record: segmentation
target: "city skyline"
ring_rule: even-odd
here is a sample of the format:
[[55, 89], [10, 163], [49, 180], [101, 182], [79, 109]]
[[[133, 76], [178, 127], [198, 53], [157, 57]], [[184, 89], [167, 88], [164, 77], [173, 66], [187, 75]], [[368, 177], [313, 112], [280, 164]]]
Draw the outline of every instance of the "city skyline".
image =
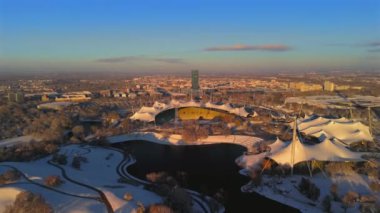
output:
[[6, 72], [107, 71], [152, 73], [161, 72], [187, 72], [192, 69], [200, 69], [203, 73], [232, 72], [269, 72], [330, 71], [334, 70], [351, 71], [379, 71], [380, 63], [380, 2], [373, 0], [350, 0], [346, 1], [336, 0], [329, 1], [323, 0], [302, 1], [298, 0], [280, 1], [180, 1], [146, 1], [142, 2], [122, 1], [50, 1], [0, 0], [0, 72]]

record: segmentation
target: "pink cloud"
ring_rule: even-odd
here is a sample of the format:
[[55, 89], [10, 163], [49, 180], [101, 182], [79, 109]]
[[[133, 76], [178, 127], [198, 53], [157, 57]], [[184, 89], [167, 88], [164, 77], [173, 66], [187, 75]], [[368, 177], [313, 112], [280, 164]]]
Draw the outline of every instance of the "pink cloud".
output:
[[96, 62], [109, 63], [116, 63], [135, 62], [141, 62], [148, 61], [161, 62], [171, 64], [185, 64], [185, 61], [181, 58], [154, 58], [143, 56], [127, 56], [123, 57], [116, 57], [106, 58], [102, 58], [95, 60]]
[[281, 44], [272, 44], [256, 45], [252, 45], [236, 44], [238, 45], [228, 46], [222, 46], [206, 48], [205, 51], [278, 51], [289, 51], [291, 48], [289, 46]]
[[367, 44], [367, 46], [374, 47], [379, 47], [380, 45], [380, 41], [373, 41], [375, 42], [371, 42]]

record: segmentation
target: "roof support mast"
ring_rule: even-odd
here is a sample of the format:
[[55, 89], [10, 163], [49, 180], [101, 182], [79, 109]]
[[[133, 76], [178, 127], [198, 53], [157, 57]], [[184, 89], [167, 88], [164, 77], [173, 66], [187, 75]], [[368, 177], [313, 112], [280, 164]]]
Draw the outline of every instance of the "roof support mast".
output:
[[291, 147], [291, 161], [290, 159], [291, 165], [291, 175], [293, 175], [293, 170], [295, 155], [295, 143], [298, 138], [297, 137], [297, 115], [294, 120], [293, 133], [293, 138], [291, 144], [292, 142]]
[[372, 137], [372, 122], [371, 113], [371, 109], [372, 108], [368, 107], [368, 117], [369, 127], [369, 131]]

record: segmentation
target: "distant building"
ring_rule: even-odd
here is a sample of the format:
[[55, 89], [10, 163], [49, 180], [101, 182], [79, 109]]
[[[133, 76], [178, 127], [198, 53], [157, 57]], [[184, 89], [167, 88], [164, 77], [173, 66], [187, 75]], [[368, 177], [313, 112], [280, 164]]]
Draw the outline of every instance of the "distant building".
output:
[[138, 96], [134, 93], [129, 93], [128, 96], [128, 98], [133, 99], [134, 99]]
[[103, 90], [99, 91], [100, 96], [105, 97], [111, 97], [113, 95], [113, 91], [111, 90]]
[[42, 95], [41, 98], [42, 103], [43, 102], [47, 102], [51, 100], [50, 99], [49, 96], [45, 94], [46, 95]]
[[200, 88], [199, 85], [199, 71], [197, 70], [192, 70], [191, 73], [192, 85], [192, 89], [194, 90], [198, 90]]
[[60, 102], [78, 102], [87, 101], [91, 100], [91, 96], [90, 98], [91, 93], [87, 91], [83, 91], [81, 92], [72, 92], [64, 94], [63, 93], [61, 97], [57, 97], [56, 96], [55, 101]]
[[303, 82], [290, 82], [289, 85], [289, 89], [300, 90], [305, 86], [305, 83]]
[[350, 89], [361, 90], [364, 88], [361, 86], [351, 86]]
[[11, 102], [15, 102], [20, 103], [24, 102], [24, 94], [21, 92], [11, 92], [9, 93], [8, 94], [8, 101]]
[[127, 98], [128, 96], [128, 94], [124, 92], [120, 91], [116, 91], [114, 92], [113, 93], [113, 97], [116, 98]]
[[314, 84], [302, 82], [290, 82], [289, 85], [289, 89], [293, 89], [298, 90], [302, 92], [313, 91], [317, 91], [322, 90], [322, 86], [319, 84]]
[[334, 91], [335, 87], [335, 84], [332, 82], [328, 81], [324, 81], [323, 87], [324, 91], [330, 91], [330, 92]]
[[335, 90], [349, 90], [350, 88], [350, 86], [348, 85], [336, 85], [335, 88]]

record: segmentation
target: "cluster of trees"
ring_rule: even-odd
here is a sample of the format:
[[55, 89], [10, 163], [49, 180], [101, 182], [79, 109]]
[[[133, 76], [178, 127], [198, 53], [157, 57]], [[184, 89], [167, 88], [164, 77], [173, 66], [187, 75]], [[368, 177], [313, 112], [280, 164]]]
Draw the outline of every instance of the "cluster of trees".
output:
[[164, 204], [153, 204], [148, 207], [148, 211], [146, 212], [151, 213], [174, 213], [174, 211], [168, 206]]
[[320, 195], [320, 189], [313, 183], [308, 179], [304, 178], [302, 178], [298, 185], [298, 189], [300, 192], [301, 193], [310, 199], [314, 201], [318, 200], [318, 199]]
[[147, 174], [147, 179], [154, 183], [149, 189], [166, 198], [165, 199], [164, 204], [166, 205], [175, 212], [188, 213], [192, 212], [192, 199], [189, 193], [185, 189], [181, 188], [176, 180], [165, 172], [155, 172]]
[[79, 170], [81, 168], [81, 164], [82, 162], [86, 163], [87, 162], [87, 158], [82, 156], [74, 156], [72, 160], [72, 162], [71, 166], [74, 168]]
[[188, 142], [193, 142], [199, 140], [197, 139], [207, 138], [209, 134], [209, 129], [205, 127], [200, 126], [195, 120], [190, 120], [186, 121], [183, 121], [183, 127], [182, 136], [183, 140], [187, 141]]
[[20, 179], [21, 177], [21, 173], [19, 171], [12, 169], [5, 171], [4, 173], [0, 175], [0, 184], [5, 184], [11, 182], [13, 182]]
[[110, 135], [126, 134], [130, 133], [143, 126], [142, 122], [137, 121], [133, 121], [127, 118], [121, 118], [121, 119], [114, 123], [114, 125], [109, 124], [108, 122], [104, 122], [101, 127], [96, 127], [92, 128], [92, 133], [98, 137], [98, 138], [103, 137], [112, 136]]
[[51, 175], [49, 176], [47, 176], [44, 180], [44, 184], [51, 187], [56, 187], [62, 184], [63, 182], [60, 177], [61, 176]]
[[29, 134], [46, 141], [51, 141], [57, 143], [63, 143], [63, 137], [65, 130], [69, 130], [73, 127], [74, 119], [71, 115], [63, 112], [49, 112], [47, 113], [42, 113], [32, 121], [28, 127], [24, 130], [24, 134], [27, 135]]
[[67, 155], [65, 154], [61, 154], [55, 153], [52, 157], [51, 161], [55, 163], [57, 163], [61, 165], [66, 165], [67, 163]]
[[360, 203], [360, 212], [378, 212], [380, 206], [375, 195], [361, 195], [356, 192], [350, 191], [346, 192], [346, 194], [342, 194], [342, 195], [339, 194], [338, 185], [334, 183], [330, 186], [330, 194], [325, 196], [323, 200], [322, 201], [322, 206], [324, 211], [327, 212], [332, 212], [331, 210], [332, 202], [339, 202], [344, 210], [346, 212], [348, 208], [356, 207], [355, 206], [359, 201]]
[[32, 121], [40, 112], [36, 109], [36, 105], [31, 103], [22, 105], [18, 103], [8, 103], [6, 104], [0, 105], [0, 139], [4, 139], [23, 135], [23, 131]]
[[332, 177], [341, 175], [350, 174], [354, 171], [353, 169], [355, 165], [353, 162], [329, 162], [324, 165], [324, 169], [330, 177], [331, 175]]
[[[61, 154], [55, 153], [52, 157], [51, 161], [58, 164], [62, 165], [66, 165], [68, 162], [67, 155], [65, 154]], [[82, 156], [74, 156], [72, 159], [71, 166], [76, 169], [80, 169], [81, 167], [81, 163], [87, 163], [88, 161], [86, 157]]]
[[[378, 179], [379, 175], [379, 170], [377, 166], [369, 162], [325, 162], [314, 161], [310, 162], [297, 163], [294, 168], [294, 173], [299, 174], [309, 175], [309, 167], [312, 173], [320, 172], [322, 170], [326, 172], [330, 176], [350, 175], [354, 172], [370, 176], [373, 179]], [[339, 193], [339, 189], [337, 184], [332, 184], [330, 187], [330, 194], [324, 197], [321, 204], [325, 212], [331, 212], [332, 201], [339, 202], [344, 210], [353, 207], [356, 203], [360, 202], [360, 208], [365, 212], [373, 212], [373, 209], [379, 208], [376, 202], [376, 197], [373, 195], [359, 195], [358, 193], [350, 191], [343, 195]], [[251, 182], [256, 186], [261, 184], [261, 174], [263, 173], [272, 175], [285, 176], [290, 174], [290, 165], [280, 165], [269, 159], [264, 159], [262, 163], [250, 171], [249, 175], [251, 178]], [[302, 178], [297, 187], [300, 192], [310, 199], [314, 201], [318, 200], [320, 195], [320, 189], [308, 179]], [[369, 188], [375, 193], [380, 191], [380, 183], [376, 181], [372, 181], [369, 185]]]
[[265, 158], [263, 161], [251, 170], [249, 175], [253, 181], [254, 182], [256, 182], [255, 185], [260, 185], [261, 183], [261, 175], [264, 174], [268, 174], [274, 176], [285, 177], [290, 175], [291, 169], [290, 165], [286, 164], [285, 165], [279, 164], [278, 164], [274, 161], [270, 159]]
[[106, 107], [92, 102], [91, 104], [84, 104], [75, 106], [78, 108], [74, 111], [77, 111], [80, 117], [90, 119], [94, 119], [99, 118], [102, 114], [102, 113], [106, 111]]
[[261, 141], [257, 143], [252, 146], [251, 151], [254, 154], [258, 154], [264, 152], [270, 151], [271, 149], [269, 145], [264, 141]]
[[[307, 162], [301, 162], [296, 164], [293, 169], [294, 173], [298, 174], [309, 175], [310, 173], [315, 174], [322, 171], [326, 172], [330, 177], [345, 175], [350, 175], [355, 172], [361, 174], [369, 176], [370, 178], [377, 179], [380, 177], [380, 172], [379, 167], [374, 164], [370, 162], [336, 162], [314, 161]], [[263, 173], [271, 175], [280, 175], [282, 176], [290, 174], [290, 165], [281, 165], [270, 159], [264, 159], [256, 169], [263, 170]], [[266, 150], [265, 142], [264, 144], [258, 144], [254, 150], [259, 151]]]
[[17, 195], [15, 200], [13, 204], [5, 207], [4, 213], [19, 213], [23, 212], [34, 213], [52, 213], [54, 212], [52, 207], [48, 204], [42, 196], [28, 191], [22, 191]]
[[59, 148], [55, 143], [43, 141], [37, 142], [32, 141], [32, 142], [24, 144], [16, 145], [8, 147], [0, 147], [0, 161], [28, 161], [37, 159], [41, 157], [43, 157], [56, 152]]

